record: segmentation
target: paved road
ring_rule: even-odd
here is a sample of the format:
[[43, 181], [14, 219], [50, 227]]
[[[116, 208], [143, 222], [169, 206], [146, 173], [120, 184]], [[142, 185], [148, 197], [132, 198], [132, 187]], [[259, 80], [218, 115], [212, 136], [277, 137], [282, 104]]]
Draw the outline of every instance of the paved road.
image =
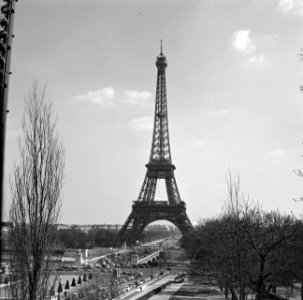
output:
[[158, 280], [152, 281], [151, 283], [142, 286], [142, 291], [139, 287], [135, 292], [130, 292], [126, 294], [122, 297], [119, 299], [128, 300], [136, 300], [138, 299], [152, 290], [153, 290], [159, 286], [160, 286], [174, 279], [176, 275], [168, 275]]
[[218, 288], [202, 285], [197, 285], [190, 282], [186, 282], [182, 284], [175, 284], [173, 283], [164, 289], [158, 294], [156, 294], [149, 298], [151, 300], [185, 300], [189, 299], [202, 300], [224, 300], [224, 296]]
[[172, 284], [168, 286], [162, 291], [158, 294], [153, 295], [150, 299], [153, 300], [166, 300], [170, 299], [173, 295], [177, 293], [177, 291], [183, 286], [179, 284]]

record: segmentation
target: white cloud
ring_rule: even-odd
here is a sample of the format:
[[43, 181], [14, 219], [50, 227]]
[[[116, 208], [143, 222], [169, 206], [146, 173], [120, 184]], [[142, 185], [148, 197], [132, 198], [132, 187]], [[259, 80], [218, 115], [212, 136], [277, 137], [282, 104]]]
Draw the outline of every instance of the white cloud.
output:
[[286, 13], [290, 13], [296, 15], [303, 15], [303, 0], [280, 0], [279, 5], [280, 10]]
[[286, 150], [282, 148], [277, 148], [279, 149], [276, 149], [272, 151], [268, 152], [268, 156], [272, 158], [273, 159], [278, 160], [283, 158], [286, 152]]
[[231, 108], [226, 108], [228, 109], [222, 109], [214, 111], [208, 112], [207, 115], [211, 117], [226, 117], [230, 116], [235, 113], [235, 110]]
[[233, 48], [247, 56], [248, 56], [248, 60], [247, 58], [248, 63], [251, 63], [259, 65], [259, 66], [264, 64], [265, 58], [264, 54], [259, 51], [258, 52], [257, 41], [258, 39], [258, 46], [263, 40], [263, 45], [268, 40], [272, 40], [274, 36], [262, 36], [257, 38], [253, 38], [252, 39], [250, 30], [239, 30], [233, 33]]
[[81, 101], [85, 101], [93, 103], [102, 106], [125, 105], [147, 105], [152, 104], [150, 100], [152, 95], [149, 91], [128, 90], [122, 91], [115, 91], [113, 87], [107, 87], [93, 91], [90, 91], [84, 94], [82, 94], [72, 97], [72, 100]]
[[201, 147], [205, 147], [207, 143], [207, 141], [203, 140], [196, 140], [191, 143], [195, 146]]
[[106, 87], [108, 88], [104, 88], [94, 91], [89, 91], [88, 93], [79, 95], [75, 97], [76, 100], [81, 101], [86, 101], [90, 102], [104, 106], [110, 106], [114, 104], [115, 91], [114, 90], [112, 87]]
[[152, 95], [151, 92], [147, 91], [128, 90], [127, 90], [121, 94], [121, 103], [130, 104], [149, 104]]
[[139, 131], [146, 130], [151, 131], [153, 127], [153, 121], [151, 117], [147, 116], [143, 117], [141, 117], [133, 119], [131, 122], [131, 128]]
[[264, 55], [262, 52], [261, 54], [254, 56], [250, 57], [248, 60], [249, 63], [262, 64], [264, 63], [265, 59]]
[[233, 47], [237, 50], [248, 54], [251, 53], [257, 49], [257, 48], [254, 41], [253, 40], [250, 36], [250, 30], [239, 30], [235, 32], [234, 32], [232, 37], [233, 39]]

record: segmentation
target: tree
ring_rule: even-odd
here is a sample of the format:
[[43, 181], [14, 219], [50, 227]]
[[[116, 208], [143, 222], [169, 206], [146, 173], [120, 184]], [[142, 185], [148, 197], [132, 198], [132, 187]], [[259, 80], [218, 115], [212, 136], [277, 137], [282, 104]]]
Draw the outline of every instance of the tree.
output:
[[58, 230], [58, 240], [62, 245], [65, 248], [77, 249], [82, 248], [86, 248], [86, 244], [87, 240], [86, 233], [82, 231], [79, 229], [72, 228], [70, 229], [62, 229]]
[[248, 249], [243, 239], [243, 235], [238, 229], [237, 219], [232, 218], [226, 214], [222, 216], [204, 221], [197, 226], [197, 232], [200, 242], [196, 251], [196, 257], [198, 260], [198, 266], [203, 275], [209, 273], [212, 275], [210, 279], [214, 278], [220, 288], [225, 290], [226, 297], [230, 292], [233, 299], [238, 299], [238, 294], [241, 299], [245, 299], [245, 296], [249, 287], [249, 283], [247, 269], [247, 264], [249, 261]]
[[72, 280], [71, 286], [74, 287], [76, 286], [76, 281], [74, 277]]
[[57, 288], [58, 295], [58, 299], [60, 299], [60, 293], [64, 292], [63, 291], [63, 287], [61, 282], [59, 282], [58, 289]]
[[69, 280], [67, 280], [65, 285], [65, 289], [70, 289], [70, 287]]
[[23, 140], [19, 139], [20, 161], [15, 167], [10, 181], [12, 202], [10, 207], [9, 216], [11, 223], [10, 234], [11, 249], [13, 249], [12, 258], [13, 271], [12, 276], [14, 280], [12, 292], [16, 299], [27, 299], [31, 300], [44, 299], [52, 277], [50, 273], [54, 260], [50, 258], [56, 246], [55, 241], [55, 230], [61, 206], [61, 199], [60, 194], [63, 182], [64, 160], [64, 153], [62, 144], [59, 140], [56, 128], [56, 121], [53, 117], [52, 107], [45, 99], [45, 87], [41, 89], [34, 83], [25, 100], [25, 113], [22, 125], [23, 133]]
[[97, 231], [95, 235], [95, 242], [98, 246], [103, 247], [113, 247], [117, 245], [118, 241], [118, 233], [120, 233], [116, 230], [111, 230], [101, 229]]
[[50, 289], [49, 295], [51, 296], [55, 296], [55, 288], [53, 284]]
[[[298, 280], [301, 274], [302, 258], [299, 254], [302, 249], [303, 242], [299, 242], [298, 237], [302, 232], [301, 225], [290, 216], [281, 215], [278, 211], [264, 212], [259, 205], [251, 205], [239, 192], [240, 181], [229, 174], [227, 181], [229, 200], [227, 208], [219, 217], [204, 221], [197, 228], [198, 240], [195, 244], [196, 248], [196, 256], [198, 260], [198, 267], [209, 269], [220, 287], [226, 291], [226, 297], [229, 291], [234, 299], [245, 300], [248, 292], [256, 293], [256, 300], [260, 300], [269, 296], [273, 297], [272, 291], [275, 292], [275, 285], [282, 284], [290, 285], [294, 280]], [[293, 272], [298, 269], [297, 275]]]

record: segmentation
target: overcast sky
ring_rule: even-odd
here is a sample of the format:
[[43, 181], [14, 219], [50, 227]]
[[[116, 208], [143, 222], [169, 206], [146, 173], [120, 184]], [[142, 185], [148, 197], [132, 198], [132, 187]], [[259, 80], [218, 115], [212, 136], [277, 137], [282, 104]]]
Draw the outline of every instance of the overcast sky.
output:
[[[170, 138], [172, 159], [176, 167], [175, 174], [181, 196], [187, 205], [187, 213], [192, 222], [219, 214], [226, 201], [227, 192], [225, 178], [228, 170], [240, 175], [242, 192], [261, 204], [265, 210], [278, 209], [282, 212], [301, 215], [303, 204], [292, 200], [303, 195], [303, 179], [294, 174], [293, 169], [303, 168], [303, 93], [298, 90], [303, 81], [303, 62], [300, 62], [298, 54], [303, 46], [303, 0], [195, 0], [157, 0], [134, 1], [96, 0], [26, 0], [17, 2], [16, 9], [9, 95], [6, 149], [5, 217], [10, 199], [8, 177], [19, 156], [17, 139], [20, 132], [24, 104], [22, 100], [35, 79], [47, 86], [47, 98], [51, 101], [58, 120], [58, 128], [65, 147], [66, 165], [60, 223], [96, 224], [105, 223], [122, 224], [131, 211], [132, 201], [137, 199], [145, 174], [151, 145], [157, 70], [154, 62], [160, 51], [160, 39], [168, 62], [166, 74]], [[157, 193], [158, 201], [164, 197], [160, 181]]]

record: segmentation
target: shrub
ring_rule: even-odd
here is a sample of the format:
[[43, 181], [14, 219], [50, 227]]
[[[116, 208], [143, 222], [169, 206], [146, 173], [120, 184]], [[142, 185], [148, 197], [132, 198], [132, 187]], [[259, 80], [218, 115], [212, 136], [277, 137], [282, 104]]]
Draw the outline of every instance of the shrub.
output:
[[52, 296], [55, 296], [55, 290], [54, 286], [52, 286], [49, 293], [51, 297]]
[[60, 281], [57, 292], [59, 293], [63, 292], [63, 287], [61, 282]]
[[73, 278], [71, 286], [74, 287], [76, 286], [76, 283], [75, 278]]
[[67, 280], [65, 285], [65, 289], [70, 289], [70, 287], [69, 280]]

